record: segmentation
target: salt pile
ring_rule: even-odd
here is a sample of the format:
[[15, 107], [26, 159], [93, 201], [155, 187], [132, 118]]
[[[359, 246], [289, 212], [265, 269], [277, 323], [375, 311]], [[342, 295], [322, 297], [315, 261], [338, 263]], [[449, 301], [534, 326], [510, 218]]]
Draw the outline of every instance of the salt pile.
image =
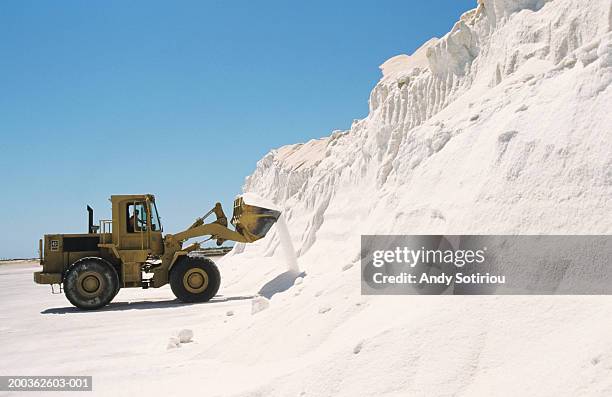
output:
[[284, 203], [292, 235], [301, 237], [294, 243], [300, 258], [308, 254], [310, 262], [331, 261], [329, 253], [340, 248], [344, 262], [352, 262], [359, 248], [357, 236], [368, 233], [525, 233], [608, 233], [612, 226], [602, 209], [610, 209], [612, 156], [609, 131], [612, 124], [610, 83], [612, 79], [610, 1], [604, 0], [587, 2], [566, 0], [514, 2], [491, 0], [464, 14], [446, 36], [428, 41], [414, 56], [382, 64], [383, 77], [370, 94], [370, 114], [364, 119], [355, 121], [349, 131], [338, 131], [328, 137], [274, 150], [260, 160], [254, 173], [248, 177], [244, 189], [276, 202]]
[[[370, 93], [368, 117], [354, 121], [349, 131], [335, 131], [331, 136], [273, 150], [258, 162], [255, 172], [247, 178], [244, 190], [283, 205], [301, 268], [310, 275], [302, 293], [276, 294], [265, 324], [255, 321], [250, 331], [236, 339], [237, 346], [256, 337], [269, 354], [251, 356], [254, 364], [286, 362], [282, 375], [251, 391], [268, 395], [327, 395], [331, 389], [342, 395], [609, 395], [612, 382], [600, 362], [612, 363], [611, 304], [608, 297], [477, 297], [455, 297], [360, 297], [360, 234], [610, 234], [612, 205], [612, 88], [612, 13], [610, 0], [526, 0], [520, 1], [482, 0], [476, 9], [466, 12], [446, 36], [428, 41], [411, 56], [401, 55], [382, 64], [382, 78]], [[231, 263], [270, 256], [275, 263], [285, 263], [277, 233], [272, 234], [227, 259]], [[306, 362], [298, 368], [290, 368], [292, 360]], [[276, 325], [283, 333], [266, 332]]]

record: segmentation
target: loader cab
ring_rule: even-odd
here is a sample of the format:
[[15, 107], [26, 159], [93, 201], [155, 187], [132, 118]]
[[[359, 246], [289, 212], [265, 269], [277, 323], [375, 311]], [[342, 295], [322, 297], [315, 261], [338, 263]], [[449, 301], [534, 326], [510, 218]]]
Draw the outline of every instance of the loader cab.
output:
[[152, 254], [157, 255], [163, 253], [162, 228], [157, 209], [154, 196], [150, 194], [144, 195], [119, 195], [111, 196], [112, 208], [112, 236], [113, 244], [120, 250], [132, 250], [141, 252], [140, 256], [145, 254]]

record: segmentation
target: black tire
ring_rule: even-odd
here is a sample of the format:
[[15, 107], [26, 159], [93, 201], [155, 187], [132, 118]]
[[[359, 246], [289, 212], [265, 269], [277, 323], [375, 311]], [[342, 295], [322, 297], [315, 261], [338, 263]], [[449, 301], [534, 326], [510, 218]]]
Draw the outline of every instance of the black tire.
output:
[[119, 290], [119, 278], [115, 269], [107, 262], [101, 258], [87, 257], [79, 260], [74, 263], [68, 268], [63, 281], [63, 286], [64, 292], [68, 300], [75, 306], [81, 309], [88, 310], [94, 310], [102, 307], [108, 304], [114, 297]]
[[111, 299], [109, 302], [113, 300], [114, 300], [114, 299], [119, 292], [121, 288], [120, 284], [122, 283], [118, 282], [117, 287], [112, 296]]
[[171, 288], [175, 296], [180, 300], [187, 303], [200, 302], [206, 302], [213, 298], [219, 290], [221, 278], [219, 270], [211, 259], [201, 256], [185, 256], [176, 263], [171, 270], [169, 279]]

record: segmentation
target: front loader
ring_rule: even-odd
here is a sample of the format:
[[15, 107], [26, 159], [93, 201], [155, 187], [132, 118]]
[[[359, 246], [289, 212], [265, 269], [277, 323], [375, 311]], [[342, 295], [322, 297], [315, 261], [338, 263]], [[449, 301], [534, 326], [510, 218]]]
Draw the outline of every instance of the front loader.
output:
[[[39, 241], [40, 261], [43, 270], [34, 273], [34, 281], [39, 284], [59, 284], [69, 301], [75, 306], [82, 309], [97, 309], [106, 305], [113, 299], [121, 288], [158, 288], [169, 283], [175, 296], [183, 302], [205, 302], [214, 297], [220, 287], [220, 273], [213, 261], [199, 253], [200, 243], [195, 243], [182, 247], [186, 240], [209, 235], [220, 246], [225, 240], [248, 243], [256, 241], [264, 237], [280, 215], [279, 211], [246, 204], [240, 196], [234, 202], [234, 209], [231, 223], [235, 229], [228, 228], [228, 222], [220, 203], [182, 232], [164, 235], [153, 194], [139, 195], [113, 195], [110, 200], [112, 204], [112, 219], [99, 221], [99, 225], [94, 225], [93, 210], [88, 206], [88, 234], [47, 234]], [[213, 222], [205, 223], [205, 218], [214, 213], [217, 217]]]

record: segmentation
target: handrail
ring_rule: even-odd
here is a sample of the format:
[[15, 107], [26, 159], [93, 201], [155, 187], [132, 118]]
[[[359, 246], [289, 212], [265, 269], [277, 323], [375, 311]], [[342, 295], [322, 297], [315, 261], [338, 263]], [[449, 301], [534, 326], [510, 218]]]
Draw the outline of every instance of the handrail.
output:
[[100, 243], [104, 244], [105, 242], [106, 244], [107, 224], [108, 226], [108, 233], [111, 234], [112, 232], [112, 220], [104, 219], [100, 219], [99, 222], [100, 225], [99, 228], [101, 234], [100, 239]]

